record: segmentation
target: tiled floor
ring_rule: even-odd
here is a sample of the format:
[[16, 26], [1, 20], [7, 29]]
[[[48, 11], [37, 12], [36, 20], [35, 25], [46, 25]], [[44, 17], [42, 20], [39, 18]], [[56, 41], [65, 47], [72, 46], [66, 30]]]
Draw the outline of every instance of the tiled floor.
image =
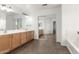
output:
[[29, 42], [29, 43], [22, 46], [18, 48], [11, 52], [9, 53], [12, 54], [70, 54], [70, 52], [68, 50], [65, 46], [61, 46], [60, 43], [56, 43], [55, 35], [44, 35], [46, 36], [42, 36], [39, 40], [34, 40]]

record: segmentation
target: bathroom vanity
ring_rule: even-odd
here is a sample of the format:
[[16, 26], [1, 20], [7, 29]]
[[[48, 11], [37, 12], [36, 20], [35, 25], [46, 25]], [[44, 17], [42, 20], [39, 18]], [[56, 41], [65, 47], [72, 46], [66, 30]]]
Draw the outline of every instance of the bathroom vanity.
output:
[[30, 41], [34, 39], [34, 31], [30, 31], [20, 30], [14, 30], [9, 32], [3, 33], [1, 33], [0, 36], [0, 53], [5, 53], [9, 52], [14, 49]]
[[14, 49], [30, 41], [34, 39], [34, 34], [33, 25], [31, 21], [29, 21], [30, 17], [30, 16], [27, 17], [24, 15], [13, 12], [7, 12], [7, 14], [4, 13], [6, 12], [2, 13], [4, 12], [0, 12], [1, 13], [0, 16], [0, 53], [5, 53], [9, 52]]

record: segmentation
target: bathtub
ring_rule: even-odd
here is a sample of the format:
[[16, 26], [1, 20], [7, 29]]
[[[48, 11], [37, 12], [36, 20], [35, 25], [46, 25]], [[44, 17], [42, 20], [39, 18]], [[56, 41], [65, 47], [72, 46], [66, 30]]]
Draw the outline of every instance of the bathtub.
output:
[[71, 54], [79, 54], [79, 47], [76, 43], [72, 42], [71, 42], [67, 40], [66, 43], [68, 44], [66, 45]]
[[79, 35], [76, 33], [69, 32], [67, 33], [65, 39], [66, 37], [65, 43], [65, 47], [66, 45], [71, 54], [79, 54]]

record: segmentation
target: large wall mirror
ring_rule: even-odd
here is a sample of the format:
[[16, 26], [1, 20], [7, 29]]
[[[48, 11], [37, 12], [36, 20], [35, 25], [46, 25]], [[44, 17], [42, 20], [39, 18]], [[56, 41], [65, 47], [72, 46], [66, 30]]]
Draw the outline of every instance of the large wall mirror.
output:
[[11, 13], [7, 13], [6, 18], [6, 30], [12, 30], [23, 29], [27, 29], [28, 25], [29, 27], [30, 25], [28, 21], [29, 17], [21, 14], [18, 14], [10, 12]]
[[3, 31], [8, 30], [6, 31], [11, 30], [23, 29], [27, 29], [28, 26], [30, 28], [31, 27], [31, 23], [30, 22], [32, 21], [28, 21], [32, 18], [31, 17], [20, 14], [18, 14], [13, 12], [9, 12], [5, 14], [6, 13], [0, 12], [0, 32]]

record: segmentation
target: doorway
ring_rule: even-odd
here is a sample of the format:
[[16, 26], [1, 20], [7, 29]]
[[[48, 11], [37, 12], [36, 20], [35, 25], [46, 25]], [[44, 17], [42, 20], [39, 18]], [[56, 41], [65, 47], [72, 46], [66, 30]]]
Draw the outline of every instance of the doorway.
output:
[[56, 21], [53, 21], [53, 33], [55, 36], [56, 32]]
[[[56, 31], [55, 26], [55, 24], [56, 26], [55, 21], [53, 25], [52, 22], [53, 21], [52, 17], [48, 16], [39, 16], [38, 21], [38, 29], [39, 35], [39, 39], [45, 39], [49, 36], [53, 35], [53, 31], [55, 34], [55, 29]], [[53, 30], [53, 26], [54, 24], [54, 32]]]

